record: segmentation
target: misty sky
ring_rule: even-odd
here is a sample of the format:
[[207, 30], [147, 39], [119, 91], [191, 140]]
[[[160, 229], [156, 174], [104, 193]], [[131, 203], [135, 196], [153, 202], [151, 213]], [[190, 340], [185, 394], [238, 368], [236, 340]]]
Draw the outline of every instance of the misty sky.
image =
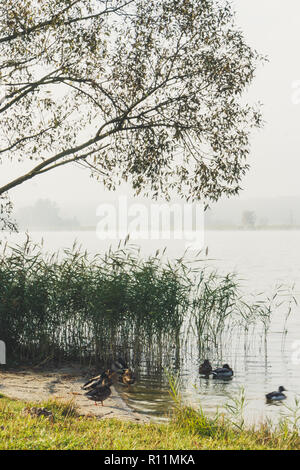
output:
[[[266, 123], [263, 129], [255, 132], [252, 137], [251, 169], [243, 183], [244, 190], [240, 197], [244, 199], [260, 197], [300, 196], [299, 178], [300, 170], [299, 152], [300, 134], [300, 56], [299, 52], [300, 38], [300, 0], [235, 0], [237, 15], [237, 23], [244, 32], [249, 44], [263, 54], [269, 56], [269, 62], [260, 66], [254, 83], [250, 89], [248, 102], [263, 102], [263, 112]], [[79, 204], [83, 198], [95, 205], [117, 195], [104, 193], [101, 184], [89, 178], [89, 171], [69, 166], [37, 178], [12, 190], [10, 194], [17, 207], [34, 201], [39, 198], [49, 198], [61, 205], [69, 205], [71, 201]], [[22, 174], [22, 168], [9, 164], [0, 166], [0, 183], [6, 183], [9, 179]], [[32, 163], [23, 168], [28, 171], [31, 167]], [[125, 186], [123, 191], [127, 191]]]

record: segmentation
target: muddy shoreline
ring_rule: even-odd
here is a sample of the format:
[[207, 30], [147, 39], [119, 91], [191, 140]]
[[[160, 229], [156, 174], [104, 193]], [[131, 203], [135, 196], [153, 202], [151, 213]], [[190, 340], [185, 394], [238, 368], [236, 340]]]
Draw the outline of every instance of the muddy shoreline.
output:
[[41, 369], [29, 368], [9, 369], [3, 370], [0, 366], [0, 393], [10, 398], [22, 400], [28, 402], [40, 402], [45, 401], [51, 398], [67, 402], [72, 400], [76, 406], [80, 415], [85, 416], [94, 416], [100, 419], [105, 418], [114, 418], [122, 420], [141, 422], [149, 422], [149, 417], [138, 414], [128, 407], [114, 386], [111, 387], [112, 395], [104, 402], [104, 406], [96, 405], [84, 396], [84, 392], [81, 388], [87, 379], [93, 375], [92, 372], [79, 366], [71, 365], [55, 368], [45, 368]]

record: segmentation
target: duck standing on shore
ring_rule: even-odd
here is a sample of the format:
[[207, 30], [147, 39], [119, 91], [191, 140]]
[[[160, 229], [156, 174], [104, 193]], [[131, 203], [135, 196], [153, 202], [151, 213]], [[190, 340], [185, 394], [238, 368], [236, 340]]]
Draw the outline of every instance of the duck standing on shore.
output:
[[118, 360], [113, 363], [112, 367], [113, 371], [117, 373], [119, 376], [119, 381], [129, 387], [131, 385], [135, 383], [135, 376], [133, 372], [127, 365], [123, 359], [119, 358]]
[[200, 365], [199, 369], [199, 373], [202, 375], [209, 376], [212, 372], [212, 367], [210, 361], [207, 359], [205, 359], [203, 363]]
[[267, 401], [271, 402], [274, 401], [281, 401], [287, 398], [285, 394], [283, 392], [287, 390], [282, 386], [281, 385], [278, 389], [278, 391], [271, 392], [265, 395]]
[[135, 382], [135, 376], [132, 371], [131, 369], [125, 369], [121, 377], [122, 384], [123, 383], [128, 386], [134, 384]]
[[221, 368], [218, 368], [212, 371], [213, 377], [214, 378], [218, 378], [225, 379], [233, 377], [234, 373], [233, 371], [228, 364], [224, 364]]
[[94, 401], [96, 406], [98, 401], [100, 401], [103, 407], [103, 401], [107, 399], [111, 394], [111, 391], [110, 387], [111, 387], [113, 383], [111, 378], [104, 378], [101, 384], [99, 384], [95, 386], [84, 394], [89, 399]]
[[111, 382], [116, 375], [116, 373], [115, 372], [109, 369], [107, 369], [97, 376], [96, 376], [92, 378], [82, 386], [82, 389], [87, 390], [91, 390], [108, 382], [111, 380]]

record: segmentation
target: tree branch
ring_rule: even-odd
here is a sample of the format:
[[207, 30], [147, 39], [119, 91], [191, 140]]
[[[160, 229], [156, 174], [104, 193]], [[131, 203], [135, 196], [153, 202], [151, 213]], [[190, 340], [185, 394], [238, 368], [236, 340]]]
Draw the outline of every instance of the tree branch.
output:
[[[0, 43], [8, 42], [15, 39], [28, 35], [34, 32], [42, 29], [53, 24], [57, 19], [67, 11], [71, 9], [74, 5], [78, 3], [83, 0], [76, 0], [65, 8], [49, 19], [26, 29], [24, 26], [22, 31], [18, 31], [10, 35], [0, 38]], [[82, 16], [63, 21], [63, 25], [67, 25], [78, 22], [85, 21], [90, 19], [94, 19], [109, 13], [115, 13], [119, 11], [136, 0], [129, 0], [118, 7], [112, 8], [108, 8], [92, 15]]]

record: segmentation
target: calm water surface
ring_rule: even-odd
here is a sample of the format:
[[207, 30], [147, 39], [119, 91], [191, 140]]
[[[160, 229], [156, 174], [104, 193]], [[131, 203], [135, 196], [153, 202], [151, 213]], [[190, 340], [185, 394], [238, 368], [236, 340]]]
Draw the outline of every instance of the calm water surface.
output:
[[[239, 393], [240, 387], [244, 387], [248, 405], [245, 411], [245, 415], [249, 422], [257, 422], [269, 416], [274, 421], [286, 410], [283, 405], [266, 405], [264, 397], [265, 393], [275, 390], [280, 385], [284, 385], [287, 390], [288, 399], [285, 403], [294, 407], [296, 397], [300, 397], [300, 309], [295, 306], [287, 324], [287, 334], [283, 336], [285, 312], [283, 308], [273, 312], [272, 321], [266, 344], [258, 331], [245, 343], [242, 337], [226, 338], [222, 360], [231, 364], [235, 372], [233, 380], [226, 382], [202, 378], [198, 374], [199, 360], [197, 351], [190, 352], [181, 371], [182, 393], [185, 401], [196, 406], [200, 403], [206, 412], [213, 413], [227, 402], [229, 397]], [[291, 285], [295, 282], [295, 293], [299, 298], [300, 286], [300, 231], [207, 231], [205, 243], [208, 247], [210, 261], [205, 263], [216, 267], [223, 273], [236, 271], [245, 291], [253, 294], [262, 292], [271, 294], [277, 284]], [[171, 404], [165, 380], [161, 376], [142, 373], [139, 382], [129, 390], [122, 388], [121, 392], [129, 405], [138, 411], [145, 413], [157, 420], [163, 420]], [[106, 250], [109, 244], [97, 239], [95, 232], [33, 232], [30, 237], [35, 241], [40, 241], [43, 237], [45, 249], [51, 251], [66, 247], [71, 247], [75, 239], [91, 253], [100, 253]], [[175, 258], [181, 256], [185, 248], [182, 243], [173, 241], [167, 242], [148, 241], [140, 243], [143, 254], [154, 254], [157, 248], [167, 247], [168, 258]], [[9, 243], [19, 242], [25, 238], [24, 234], [9, 236]]]

